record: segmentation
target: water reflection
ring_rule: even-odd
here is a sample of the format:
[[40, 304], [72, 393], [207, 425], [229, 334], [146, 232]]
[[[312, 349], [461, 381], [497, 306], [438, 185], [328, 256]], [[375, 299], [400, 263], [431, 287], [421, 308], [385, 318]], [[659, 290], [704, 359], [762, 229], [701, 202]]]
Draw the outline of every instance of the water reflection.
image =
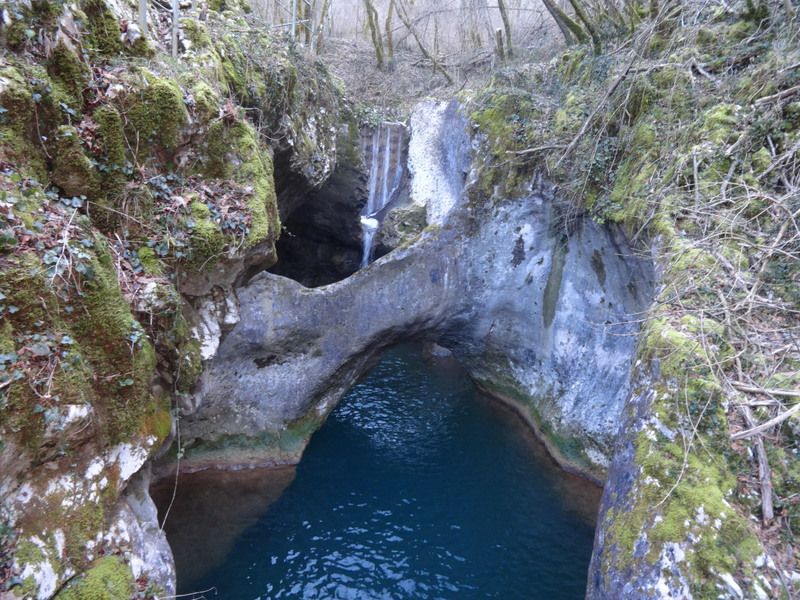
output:
[[[248, 527], [252, 526], [283, 493], [295, 478], [295, 467], [266, 469], [247, 469], [236, 471], [211, 470], [181, 474], [176, 491], [174, 478], [168, 476], [153, 485], [150, 492], [159, 510], [159, 521], [164, 522], [164, 528], [175, 558], [176, 569], [181, 586], [187, 589], [195, 589], [193, 585], [209, 572], [223, 564], [233, 548], [236, 540]], [[177, 492], [171, 506], [173, 491]], [[164, 518], [169, 508], [169, 515], [165, 522]]]

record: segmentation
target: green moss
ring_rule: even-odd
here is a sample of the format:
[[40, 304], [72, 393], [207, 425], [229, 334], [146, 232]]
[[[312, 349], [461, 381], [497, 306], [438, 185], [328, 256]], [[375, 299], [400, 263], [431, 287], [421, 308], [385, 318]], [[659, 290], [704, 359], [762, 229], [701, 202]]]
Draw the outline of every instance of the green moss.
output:
[[47, 64], [47, 71], [54, 81], [61, 85], [69, 99], [69, 105], [75, 110], [80, 110], [83, 105], [83, 92], [88, 86], [90, 74], [89, 69], [72, 50], [60, 42], [53, 50]]
[[112, 55], [122, 53], [123, 45], [120, 36], [120, 24], [109, 8], [104, 0], [81, 0], [80, 9], [86, 14], [89, 45], [94, 51], [104, 55]]
[[113, 556], [108, 556], [100, 559], [82, 576], [72, 581], [54, 597], [58, 600], [118, 600], [131, 597], [135, 590], [134, 580], [130, 569], [120, 558]]
[[[687, 554], [680, 569], [696, 597], [717, 597], [717, 576], [723, 572], [749, 575], [761, 548], [747, 521], [731, 505], [737, 479], [723, 456], [728, 444], [726, 415], [719, 405], [719, 388], [710, 373], [702, 370], [706, 350], [694, 341], [691, 334], [699, 325], [697, 321], [685, 318], [678, 330], [662, 318], [649, 323], [643, 346], [647, 360], [658, 359], [662, 373], [652, 391], [653, 404], [647, 412], [658, 417], [663, 425], [674, 432], [668, 439], [664, 429], [646, 423], [634, 440], [635, 462], [639, 469], [634, 483], [632, 503], [609, 516], [606, 543], [616, 547], [617, 556], [633, 571], [653, 562], [669, 543], [680, 544]], [[693, 430], [692, 444], [689, 448], [680, 433]], [[721, 326], [712, 322], [707, 324], [709, 332], [722, 333]]]
[[36, 133], [35, 118], [37, 107], [33, 99], [33, 93], [24, 76], [19, 70], [9, 65], [0, 65], [0, 107], [3, 111], [0, 115], [0, 159], [16, 166], [21, 170], [28, 168], [42, 181], [46, 180], [47, 172], [41, 147], [34, 143]]
[[[15, 550], [14, 555], [15, 561], [20, 565], [35, 565], [47, 561], [47, 557], [41, 548], [29, 540], [23, 539], [18, 544]], [[39, 588], [33, 576], [29, 576], [21, 582], [19, 591], [23, 593], [23, 597], [34, 597]]]
[[91, 199], [97, 197], [100, 185], [99, 177], [92, 163], [83, 151], [80, 139], [76, 128], [71, 126], [61, 126], [56, 130], [55, 139], [54, 167], [51, 177], [52, 182], [59, 186], [67, 196], [84, 196]]
[[145, 273], [152, 276], [163, 276], [164, 272], [163, 265], [152, 248], [145, 246], [140, 248], [137, 252], [138, 257]]
[[751, 156], [751, 163], [752, 163], [754, 172], [760, 173], [766, 170], [772, 164], [772, 156], [768, 149], [763, 146]]
[[514, 89], [491, 91], [475, 101], [475, 107], [470, 116], [486, 139], [486, 150], [487, 154], [476, 189], [486, 197], [497, 196], [513, 197], [523, 192], [535, 169], [535, 164], [522, 160], [515, 160], [512, 153], [540, 144], [542, 133], [539, 121], [544, 115], [529, 93]]
[[224, 252], [227, 240], [217, 224], [212, 220], [210, 211], [204, 203], [196, 200], [189, 204], [194, 225], [191, 237], [191, 254], [193, 267], [199, 269], [205, 268], [216, 261]]
[[166, 394], [160, 401], [156, 400], [152, 412], [146, 415], [143, 425], [142, 432], [147, 435], [153, 435], [160, 441], [166, 440], [170, 434], [172, 429], [172, 425], [171, 400]]
[[92, 116], [97, 125], [97, 136], [98, 146], [101, 154], [97, 157], [100, 185], [102, 196], [95, 198], [94, 209], [91, 213], [94, 222], [101, 229], [106, 230], [113, 229], [121, 220], [122, 207], [119, 201], [127, 182], [130, 169], [126, 156], [127, 143], [125, 137], [122, 119], [117, 109], [110, 105], [103, 105], [96, 109]]
[[102, 400], [94, 405], [100, 420], [101, 429], [112, 442], [123, 441], [142, 429], [145, 417], [154, 411], [153, 399], [150, 393], [150, 384], [155, 372], [155, 354], [138, 323], [133, 319], [128, 305], [121, 293], [111, 257], [102, 238], [95, 237], [95, 256], [92, 261], [93, 279], [86, 285], [81, 309], [75, 317], [73, 332], [91, 365], [94, 376], [92, 383], [96, 398]]
[[214, 91], [207, 83], [200, 81], [195, 84], [192, 88], [192, 96], [194, 100], [194, 117], [202, 124], [207, 124], [219, 116], [221, 101], [219, 94]]
[[607, 211], [607, 215], [610, 220], [624, 225], [629, 233], [635, 232], [648, 217], [654, 184], [653, 180], [657, 165], [649, 155], [633, 155], [622, 163], [616, 172], [614, 186], [610, 194], [611, 208]]
[[122, 168], [126, 160], [126, 143], [122, 118], [117, 109], [110, 105], [102, 105], [95, 110], [92, 117], [98, 126], [97, 132], [103, 157], [110, 167]]
[[247, 247], [251, 247], [259, 243], [277, 239], [280, 227], [274, 184], [274, 175], [272, 158], [259, 142], [258, 134], [253, 126], [246, 122], [239, 120], [230, 125], [219, 119], [210, 126], [207, 135], [207, 161], [204, 169], [207, 176], [234, 180], [253, 187], [253, 192], [247, 203], [247, 210], [251, 217], [250, 230], [245, 241]]
[[180, 88], [172, 80], [149, 76], [147, 85], [137, 98], [132, 99], [132, 105], [128, 112], [128, 118], [133, 131], [133, 136], [138, 142], [140, 152], [145, 152], [148, 143], [153, 143], [168, 151], [174, 151], [178, 143], [180, 132], [187, 121], [188, 117]]
[[196, 50], [211, 47], [212, 45], [212, 41], [205, 26], [199, 21], [195, 19], [181, 19], [180, 25], [185, 35], [190, 41], [192, 45], [192, 49]]
[[729, 143], [733, 142], [738, 130], [739, 120], [739, 107], [735, 105], [723, 103], [719, 104], [704, 112], [701, 118], [702, 122], [698, 130], [701, 142], [707, 140], [715, 144]]

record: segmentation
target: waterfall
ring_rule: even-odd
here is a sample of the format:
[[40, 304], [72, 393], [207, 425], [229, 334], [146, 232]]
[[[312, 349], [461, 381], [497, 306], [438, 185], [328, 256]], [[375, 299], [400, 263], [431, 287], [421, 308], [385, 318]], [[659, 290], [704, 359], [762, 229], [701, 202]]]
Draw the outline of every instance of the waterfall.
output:
[[362, 259], [360, 267], [365, 268], [369, 263], [371, 256], [372, 246], [375, 234], [378, 230], [379, 224], [379, 220], [361, 215], [360, 220], [362, 228], [363, 238], [363, 248]]
[[362, 136], [361, 149], [364, 163], [369, 165], [368, 198], [360, 217], [362, 232], [362, 268], [368, 265], [371, 257], [373, 241], [380, 226], [378, 213], [388, 205], [396, 196], [401, 186], [405, 167], [404, 155], [405, 127], [397, 123], [382, 123], [369, 134]]

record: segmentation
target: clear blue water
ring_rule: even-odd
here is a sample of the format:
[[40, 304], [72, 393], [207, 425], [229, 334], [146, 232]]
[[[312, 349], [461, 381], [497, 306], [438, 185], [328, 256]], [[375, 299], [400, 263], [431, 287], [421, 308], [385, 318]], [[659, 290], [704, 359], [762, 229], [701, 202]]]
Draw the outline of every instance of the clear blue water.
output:
[[[201, 482], [181, 479], [178, 499], [171, 514], [174, 530], [190, 520], [197, 529], [188, 541], [166, 529], [176, 553], [180, 593], [211, 589], [203, 597], [242, 600], [290, 598], [338, 598], [361, 599], [428, 598], [579, 599], [584, 596], [599, 489], [557, 469], [516, 414], [481, 395], [459, 369], [424, 360], [416, 346], [395, 348], [348, 394], [313, 438], [293, 478], [283, 470], [280, 482], [271, 484], [269, 472], [241, 473], [248, 483], [237, 493], [236, 481], [223, 482], [226, 492], [217, 494], [214, 474], [201, 474]], [[202, 508], [180, 499], [205, 494], [211, 508]], [[219, 476], [235, 480], [240, 475]]]

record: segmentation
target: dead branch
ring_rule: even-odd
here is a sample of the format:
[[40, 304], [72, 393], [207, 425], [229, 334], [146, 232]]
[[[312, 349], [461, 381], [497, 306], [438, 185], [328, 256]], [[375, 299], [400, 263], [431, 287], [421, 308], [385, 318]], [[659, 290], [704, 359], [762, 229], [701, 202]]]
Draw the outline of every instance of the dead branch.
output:
[[769, 429], [774, 426], [779, 424], [791, 417], [799, 411], [800, 411], [800, 402], [782, 413], [771, 419], [755, 427], [731, 435], [731, 440], [734, 441], [744, 439], [760, 433]]
[[[761, 491], [762, 519], [765, 525], [770, 524], [774, 517], [773, 503], [772, 499], [773, 493], [773, 489], [771, 479], [771, 472], [763, 439], [760, 435], [755, 437], [754, 442], [759, 473], [759, 480]], [[741, 410], [747, 424], [752, 430], [756, 426], [749, 406], [742, 406]]]

